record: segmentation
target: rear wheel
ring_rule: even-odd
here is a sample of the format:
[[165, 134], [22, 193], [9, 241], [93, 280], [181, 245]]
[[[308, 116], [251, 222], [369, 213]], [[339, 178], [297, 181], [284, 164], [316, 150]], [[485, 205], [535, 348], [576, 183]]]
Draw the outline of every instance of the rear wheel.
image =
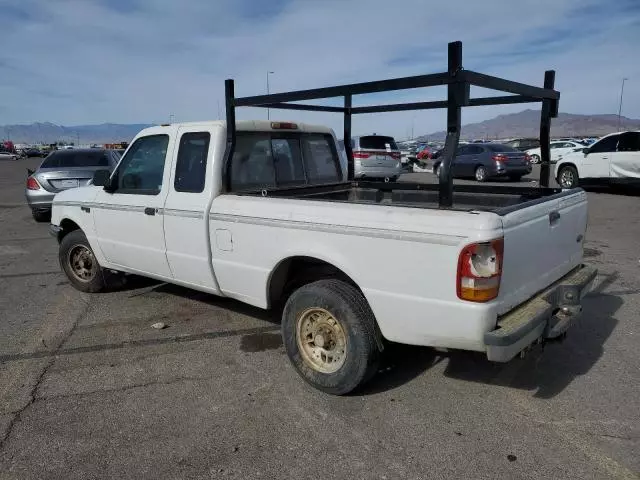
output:
[[283, 311], [282, 324], [283, 342], [290, 361], [303, 379], [316, 388], [327, 393], [338, 395], [346, 394], [361, 386], [376, 373], [380, 353], [376, 341], [376, 328], [374, 315], [362, 294], [352, 285], [338, 280], [328, 279], [314, 282], [300, 287], [289, 298]]
[[60, 243], [59, 252], [59, 260], [62, 268], [73, 286], [80, 291], [92, 293], [99, 292], [105, 289], [105, 284], [104, 273], [95, 256], [84, 234], [81, 230], [74, 230], [65, 236]]
[[40, 223], [49, 222], [51, 218], [51, 213], [50, 211], [38, 210], [32, 210], [32, 215], [35, 221]]
[[531, 163], [536, 164], [540, 163], [540, 159], [539, 155], [533, 154], [535, 155], [531, 155]]
[[484, 182], [487, 178], [487, 174], [486, 170], [484, 166], [480, 165], [480, 166], [476, 167], [475, 173], [475, 177], [476, 181], [480, 182]]
[[563, 188], [574, 188], [579, 186], [579, 178], [578, 173], [576, 168], [570, 165], [562, 166], [558, 174], [557, 183]]

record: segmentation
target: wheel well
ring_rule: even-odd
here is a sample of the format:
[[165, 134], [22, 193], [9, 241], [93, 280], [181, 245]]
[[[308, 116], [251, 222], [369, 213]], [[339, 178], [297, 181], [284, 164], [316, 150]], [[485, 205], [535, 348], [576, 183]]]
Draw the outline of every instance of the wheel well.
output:
[[557, 170], [559, 175], [562, 170], [563, 169], [567, 167], [571, 167], [575, 169], [577, 173], [578, 170], [575, 164], [568, 162], [567, 163], [563, 163], [559, 166]]
[[59, 243], [60, 243], [65, 236], [73, 231], [80, 229], [80, 228], [74, 221], [64, 218], [60, 223], [61, 230], [58, 234], [57, 238]]
[[303, 285], [322, 279], [331, 278], [339, 279], [349, 283], [359, 289], [356, 283], [345, 273], [337, 267], [325, 261], [316, 258], [303, 256], [297, 256], [286, 259], [279, 263], [272, 273], [269, 281], [268, 292], [269, 306], [273, 308], [283, 305], [292, 292]]

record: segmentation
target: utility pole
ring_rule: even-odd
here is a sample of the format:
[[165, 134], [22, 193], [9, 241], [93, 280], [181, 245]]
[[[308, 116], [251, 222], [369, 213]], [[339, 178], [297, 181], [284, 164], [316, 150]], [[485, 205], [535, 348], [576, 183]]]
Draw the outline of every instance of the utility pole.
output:
[[621, 129], [621, 115], [623, 99], [624, 87], [625, 81], [629, 79], [627, 78], [623, 78], [622, 81], [621, 89], [619, 106], [618, 117], [618, 131], [622, 130]]
[[[266, 74], [266, 85], [267, 95], [271, 94], [270, 93], [269, 82], [269, 75], [275, 73], [272, 71], [267, 71]], [[269, 121], [270, 117], [270, 111], [268, 107], [267, 109], [267, 118]]]

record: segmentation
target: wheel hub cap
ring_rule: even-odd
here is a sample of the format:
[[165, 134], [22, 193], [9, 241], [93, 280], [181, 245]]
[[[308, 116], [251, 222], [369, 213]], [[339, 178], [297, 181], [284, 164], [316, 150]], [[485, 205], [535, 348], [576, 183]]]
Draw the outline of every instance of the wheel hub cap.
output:
[[346, 336], [341, 324], [333, 315], [323, 308], [312, 308], [304, 311], [298, 316], [296, 333], [298, 348], [305, 363], [314, 370], [323, 373], [333, 373], [340, 369], [346, 360]]
[[83, 245], [76, 245], [69, 250], [68, 259], [68, 263], [71, 271], [76, 278], [83, 282], [87, 282], [91, 281], [95, 274], [97, 269], [97, 264], [90, 249]]

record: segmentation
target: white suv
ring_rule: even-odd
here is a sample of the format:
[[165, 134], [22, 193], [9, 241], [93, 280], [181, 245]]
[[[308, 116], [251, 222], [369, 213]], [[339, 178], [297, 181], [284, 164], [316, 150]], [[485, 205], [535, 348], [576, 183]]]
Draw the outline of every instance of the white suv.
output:
[[640, 131], [628, 131], [615, 133], [605, 136], [589, 147], [585, 147], [582, 151], [573, 152], [565, 155], [556, 163], [555, 176], [559, 185], [563, 188], [572, 188], [582, 184], [633, 184], [640, 185]]

